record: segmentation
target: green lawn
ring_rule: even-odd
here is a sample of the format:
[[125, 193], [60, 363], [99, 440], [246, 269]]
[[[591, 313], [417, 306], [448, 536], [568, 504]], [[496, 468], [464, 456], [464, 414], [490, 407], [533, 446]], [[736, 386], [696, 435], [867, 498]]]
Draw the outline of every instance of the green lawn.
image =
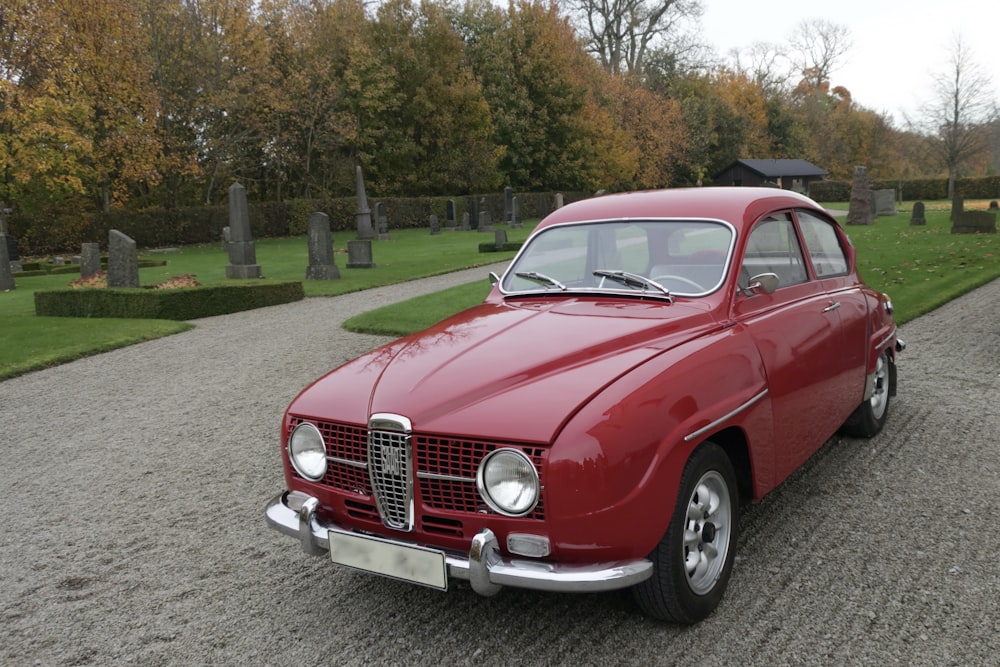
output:
[[[331, 281], [304, 281], [309, 255], [306, 238], [261, 239], [255, 242], [256, 257], [265, 278], [288, 280], [303, 280], [306, 296], [331, 296], [508, 260], [514, 252], [480, 253], [477, 244], [493, 240], [492, 233], [446, 232], [432, 237], [427, 229], [393, 230], [391, 240], [373, 241], [373, 259], [376, 266], [371, 269], [347, 269], [346, 243], [354, 235], [334, 234], [335, 259], [342, 279]], [[82, 357], [188, 329], [191, 324], [162, 320], [91, 319], [36, 317], [34, 313], [34, 291], [44, 289], [66, 288], [78, 273], [16, 278], [16, 289], [0, 294], [0, 380]], [[228, 257], [220, 244], [184, 247], [164, 252], [143, 252], [142, 258], [165, 259], [168, 265], [139, 269], [141, 285], [151, 285], [177, 275], [194, 274], [202, 284], [224, 281]], [[523, 241], [537, 222], [533, 220], [522, 229], [508, 231], [509, 241]]]

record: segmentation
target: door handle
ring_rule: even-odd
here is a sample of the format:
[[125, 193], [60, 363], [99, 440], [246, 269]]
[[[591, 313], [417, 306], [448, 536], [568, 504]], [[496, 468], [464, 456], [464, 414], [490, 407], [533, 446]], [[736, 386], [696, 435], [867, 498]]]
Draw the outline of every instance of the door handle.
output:
[[839, 302], [835, 302], [826, 307], [823, 311], [824, 313], [831, 312], [841, 307], [841, 303]]

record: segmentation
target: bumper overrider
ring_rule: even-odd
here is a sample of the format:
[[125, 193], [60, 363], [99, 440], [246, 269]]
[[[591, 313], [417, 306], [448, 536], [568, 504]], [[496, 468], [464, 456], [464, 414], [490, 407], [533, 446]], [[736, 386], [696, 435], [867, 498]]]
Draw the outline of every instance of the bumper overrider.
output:
[[[487, 528], [474, 537], [468, 554], [439, 551], [389, 539], [359, 534], [337, 525], [317, 518], [318, 499], [299, 492], [285, 491], [267, 504], [265, 515], [268, 524], [280, 532], [298, 539], [304, 552], [311, 555], [328, 555], [335, 562], [369, 572], [443, 589], [451, 579], [467, 580], [475, 592], [484, 596], [495, 595], [503, 586], [558, 592], [600, 592], [629, 587], [651, 577], [653, 564], [646, 559], [586, 564], [564, 564], [509, 558], [501, 554], [496, 536]], [[435, 561], [442, 563], [441, 576], [424, 577], [422, 573], [431, 570]], [[396, 563], [413, 555], [413, 563], [400, 569]], [[343, 545], [334, 549], [337, 553], [331, 553], [331, 544]], [[390, 560], [393, 568], [387, 571]]]

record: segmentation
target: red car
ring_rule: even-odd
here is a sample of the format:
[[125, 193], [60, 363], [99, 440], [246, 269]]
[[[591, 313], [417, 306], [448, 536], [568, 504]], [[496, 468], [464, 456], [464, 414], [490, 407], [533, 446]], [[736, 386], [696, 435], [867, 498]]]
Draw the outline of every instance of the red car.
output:
[[484, 303], [341, 366], [309, 386], [290, 404], [282, 426], [286, 490], [267, 505], [266, 518], [273, 527], [300, 540], [303, 550], [345, 566], [443, 590], [455, 579], [466, 580], [478, 594], [491, 595], [508, 586], [564, 592], [601, 591], [630, 587], [641, 610], [654, 617], [681, 623], [698, 622], [719, 604], [733, 567], [741, 504], [755, 501], [775, 487], [839, 430], [866, 438], [882, 429], [896, 385], [896, 358], [905, 345], [898, 339], [889, 298], [864, 286], [855, 269], [855, 250], [836, 221], [810, 198], [771, 188], [699, 188], [601, 196], [558, 209], [539, 224]]

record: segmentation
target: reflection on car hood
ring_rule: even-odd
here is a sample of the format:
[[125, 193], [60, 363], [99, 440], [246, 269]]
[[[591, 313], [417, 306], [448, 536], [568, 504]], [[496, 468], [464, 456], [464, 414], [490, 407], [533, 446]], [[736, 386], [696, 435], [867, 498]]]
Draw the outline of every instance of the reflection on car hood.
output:
[[483, 304], [453, 317], [429, 329], [369, 353], [321, 378], [295, 400], [289, 411], [304, 416], [363, 424], [370, 413], [394, 413], [410, 418], [416, 431], [518, 440], [548, 441], [571, 414], [591, 396], [631, 369], [667, 349], [717, 326], [707, 308], [699, 302], [666, 303], [659, 301], [570, 298], [507, 301], [502, 304]]

